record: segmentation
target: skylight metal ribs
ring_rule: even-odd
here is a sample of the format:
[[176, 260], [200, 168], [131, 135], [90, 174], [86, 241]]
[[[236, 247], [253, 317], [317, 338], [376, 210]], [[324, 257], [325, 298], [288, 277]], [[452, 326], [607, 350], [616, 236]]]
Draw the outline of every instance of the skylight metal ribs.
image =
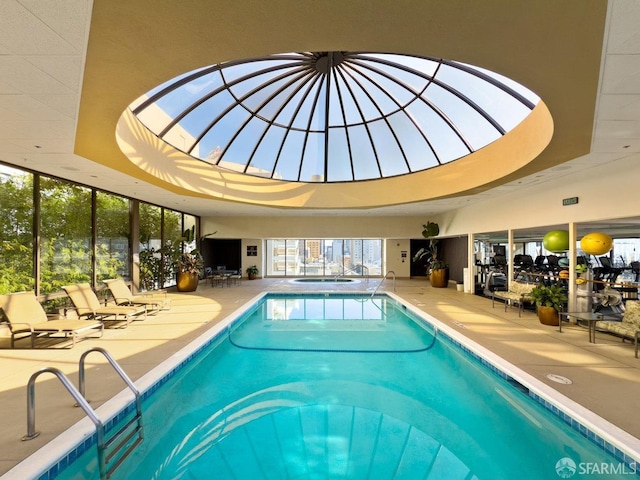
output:
[[[174, 147], [203, 161], [246, 174], [289, 181], [325, 183], [370, 180], [413, 173], [449, 162], [482, 148], [508, 132], [503, 122], [513, 129], [535, 106], [536, 95], [488, 71], [451, 60], [411, 55], [335, 51], [289, 53], [221, 63], [198, 69], [153, 90], [131, 110], [137, 116], [150, 107], [178, 112], [167, 121], [153, 123], [152, 132], [170, 143], [179, 137], [181, 144]], [[505, 95], [514, 111], [494, 116], [499, 111], [486, 95], [476, 102], [476, 92]], [[187, 95], [181, 106], [178, 89], [183, 89]], [[472, 87], [467, 89], [463, 79], [470, 78]], [[185, 91], [191, 82], [197, 90]]]

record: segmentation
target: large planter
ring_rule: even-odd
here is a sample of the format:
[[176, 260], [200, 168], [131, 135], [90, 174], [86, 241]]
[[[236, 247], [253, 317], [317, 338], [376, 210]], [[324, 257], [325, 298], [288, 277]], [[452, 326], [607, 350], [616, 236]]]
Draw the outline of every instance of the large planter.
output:
[[449, 275], [449, 269], [447, 268], [445, 269], [436, 269], [431, 271], [430, 276], [430, 282], [432, 287], [437, 288], [444, 288], [448, 287]]
[[183, 272], [177, 272], [176, 284], [178, 292], [192, 292], [196, 290], [198, 286], [199, 280], [199, 273]]
[[554, 307], [542, 306], [538, 306], [537, 311], [538, 317], [541, 324], [552, 326], [559, 326], [559, 316], [558, 312]]

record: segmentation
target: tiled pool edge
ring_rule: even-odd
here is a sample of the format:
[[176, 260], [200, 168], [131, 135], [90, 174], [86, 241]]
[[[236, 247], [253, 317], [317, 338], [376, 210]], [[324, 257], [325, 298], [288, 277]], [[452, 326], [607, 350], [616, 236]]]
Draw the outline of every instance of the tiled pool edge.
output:
[[640, 440], [616, 426], [557, 391], [526, 372], [490, 351], [439, 320], [409, 303], [400, 297], [390, 292], [385, 292], [389, 297], [393, 298], [425, 322], [437, 328], [439, 336], [443, 336], [450, 342], [486, 367], [495, 374], [507, 381], [514, 381], [527, 388], [529, 397], [538, 403], [573, 429], [606, 452], [613, 455], [615, 459], [631, 467], [636, 476], [640, 476], [640, 471], [637, 467], [640, 463]]
[[[482, 346], [391, 292], [380, 292], [379, 296], [388, 296], [410, 311], [422, 321], [436, 328], [439, 336], [443, 336], [450, 342], [500, 377], [508, 381], [512, 380], [527, 388], [530, 397], [582, 435], [621, 462], [633, 467], [637, 477], [640, 472], [635, 470], [636, 462], [640, 463], [640, 440], [618, 428]], [[51, 442], [44, 446], [1, 477], [4, 480], [31, 478], [54, 479], [84, 452], [97, 444], [95, 429], [89, 419], [84, 418]], [[147, 399], [202, 351], [220, 339], [234, 322], [238, 320], [260, 300], [267, 295], [290, 296], [305, 292], [264, 292], [257, 295], [136, 381], [142, 400]], [[136, 408], [128, 391], [124, 390], [95, 411], [99, 417], [109, 419], [105, 424], [106, 432]], [[369, 295], [369, 292], [351, 292], [343, 293], [314, 291], [311, 295]], [[54, 441], [58, 445], [45, 455], [40, 452], [50, 448]], [[69, 448], [69, 441], [75, 437], [74, 445]], [[85, 439], [78, 445], [78, 438]], [[46, 459], [56, 458], [47, 463]], [[618, 448], [623, 445], [629, 448]], [[573, 416], [566, 412], [574, 412]], [[63, 436], [66, 440], [60, 441]]]
[[[87, 418], [83, 418], [0, 477], [3, 480], [23, 480], [29, 478], [41, 480], [53, 480], [86, 451], [97, 444], [97, 434], [94, 424]], [[176, 374], [190, 361], [223, 336], [230, 325], [239, 319], [263, 297], [269, 293], [267, 291], [257, 295], [151, 370], [135, 382], [140, 394], [140, 398], [143, 402]], [[125, 389], [97, 409], [96, 413], [100, 419], [109, 419], [104, 422], [105, 432], [109, 431], [136, 408], [130, 389]]]

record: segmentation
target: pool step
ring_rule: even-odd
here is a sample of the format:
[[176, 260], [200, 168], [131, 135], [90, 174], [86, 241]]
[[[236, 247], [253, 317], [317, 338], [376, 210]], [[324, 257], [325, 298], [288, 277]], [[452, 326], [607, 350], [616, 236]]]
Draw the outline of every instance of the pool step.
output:
[[132, 418], [122, 427], [107, 441], [103, 445], [106, 478], [110, 478], [113, 473], [143, 440], [143, 432], [141, 418], [137, 415]]
[[208, 451], [198, 450], [198, 459], [190, 463], [188, 471], [195, 478], [213, 470], [222, 478], [236, 476], [240, 478], [298, 478], [313, 479], [342, 478], [473, 478], [472, 472], [457, 456], [434, 438], [403, 420], [383, 413], [359, 407], [343, 405], [307, 405], [282, 409], [263, 416], [224, 434]]

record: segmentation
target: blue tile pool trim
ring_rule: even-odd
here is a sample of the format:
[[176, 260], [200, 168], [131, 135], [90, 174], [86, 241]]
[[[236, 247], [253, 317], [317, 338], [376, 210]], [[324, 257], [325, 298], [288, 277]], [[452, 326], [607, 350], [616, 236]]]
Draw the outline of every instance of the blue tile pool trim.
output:
[[[227, 335], [228, 329], [224, 329], [204, 343], [185, 358], [165, 375], [139, 396], [142, 401], [146, 400], [196, 357]], [[52, 480], [56, 478], [83, 454], [90, 449], [97, 446], [97, 433], [94, 433], [69, 453], [52, 466], [37, 479], [40, 480]], [[104, 429], [105, 435], [113, 429], [124, 419], [136, 410], [135, 402], [130, 404], [104, 424]], [[230, 322], [230, 327], [242, 319], [242, 315]]]
[[[559, 408], [541, 396], [524, 387], [527, 390], [528, 396], [546, 409], [584, 437], [614, 457], [618, 461], [628, 466], [630, 472], [635, 472], [635, 477], [640, 477], [640, 469], [636, 469], [638, 464], [637, 460], [622, 451]], [[454, 338], [439, 330], [437, 334], [439, 338], [444, 337], [447, 341], [484, 366], [496, 375], [509, 383], [513, 382], [519, 385], [518, 381], [476, 353]], [[414, 315], [414, 318], [434, 328], [434, 326], [424, 319]]]
[[[559, 408], [534, 392], [527, 389], [529, 397], [535, 401], [590, 441], [629, 467], [631, 471], [635, 471], [635, 476], [640, 478], [640, 469], [636, 469], [636, 460], [628, 455]], [[261, 301], [268, 298], [281, 297], [298, 297], [301, 293], [272, 292], [265, 295], [254, 305], [233, 319], [228, 326], [209, 339], [191, 353], [148, 389], [140, 395], [142, 401], [147, 399], [196, 357], [227, 335], [228, 330], [241, 321], [256, 308]], [[437, 330], [438, 338], [443, 339], [461, 350], [467, 355], [478, 362], [505, 381], [519, 383], [518, 381], [473, 351], [456, 339], [442, 331], [425, 319], [411, 311], [406, 311], [415, 320]], [[38, 480], [53, 480], [85, 452], [97, 444], [97, 436], [95, 432], [77, 447], [42, 474]], [[105, 434], [111, 430], [128, 415], [135, 411], [135, 403], [131, 403], [115, 416], [105, 423]], [[321, 298], [329, 296], [336, 297], [362, 297], [362, 293], [318, 293], [308, 294], [304, 296]], [[404, 304], [383, 294], [376, 294], [377, 299], [383, 297], [401, 307], [406, 308]]]

